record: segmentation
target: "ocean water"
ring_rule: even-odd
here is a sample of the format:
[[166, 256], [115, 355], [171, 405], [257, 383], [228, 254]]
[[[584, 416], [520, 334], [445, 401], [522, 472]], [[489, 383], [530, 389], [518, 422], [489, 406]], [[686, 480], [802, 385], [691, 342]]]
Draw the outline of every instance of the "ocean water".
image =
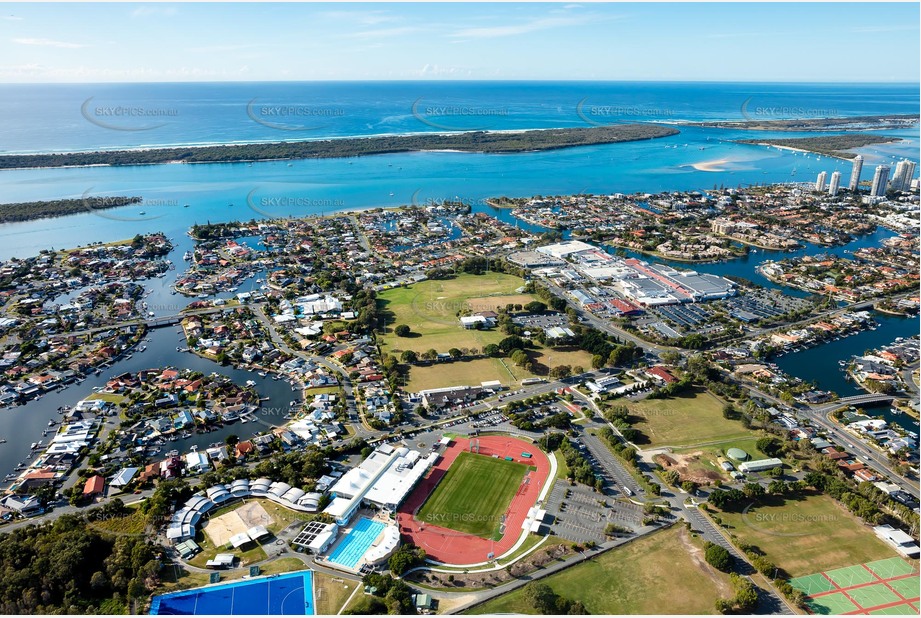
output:
[[0, 152], [47, 152], [174, 145], [272, 141], [459, 130], [501, 130], [588, 126], [637, 121], [761, 120], [798, 117], [820, 117], [891, 113], [918, 113], [919, 85], [605, 82], [352, 82], [246, 83], [0, 85]]

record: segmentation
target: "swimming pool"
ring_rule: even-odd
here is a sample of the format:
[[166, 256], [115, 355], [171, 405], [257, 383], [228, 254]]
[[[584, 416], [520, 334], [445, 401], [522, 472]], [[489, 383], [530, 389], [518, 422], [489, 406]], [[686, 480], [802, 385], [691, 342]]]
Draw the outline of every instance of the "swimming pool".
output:
[[154, 597], [150, 611], [150, 615], [315, 615], [312, 572], [308, 570], [300, 572], [232, 582], [220, 585], [171, 593]]
[[386, 526], [383, 522], [375, 521], [365, 518], [361, 518], [347, 535], [342, 539], [334, 550], [328, 555], [327, 560], [333, 563], [342, 565], [353, 570], [374, 541]]

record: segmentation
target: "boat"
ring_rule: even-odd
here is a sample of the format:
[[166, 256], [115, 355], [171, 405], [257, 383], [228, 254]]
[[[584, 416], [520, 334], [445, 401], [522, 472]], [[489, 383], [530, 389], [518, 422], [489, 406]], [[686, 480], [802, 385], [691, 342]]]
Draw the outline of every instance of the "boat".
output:
[[30, 450], [34, 450], [38, 448], [39, 443], [35, 442], [33, 442], [30, 447]]
[[7, 441], [6, 439], [0, 438], [0, 444], [6, 443]]
[[53, 420], [49, 420], [47, 426], [50, 427], [54, 426], [55, 425], [55, 421]]
[[256, 373], [261, 377], [266, 377], [267, 375], [268, 374], [264, 371], [260, 371]]
[[140, 211], [139, 215], [146, 215], [146, 212], [144, 211]]
[[242, 424], [246, 424], [248, 421], [249, 420], [245, 417], [241, 417], [241, 422]]
[[186, 204], [185, 203], [184, 208], [189, 208], [190, 206], [190, 204]]
[[256, 386], [256, 382], [252, 380], [247, 380], [249, 381], [246, 381], [245, 385], [249, 387], [254, 387]]
[[192, 452], [196, 452], [198, 450], [198, 446], [197, 445], [193, 445], [190, 447], [190, 451]]

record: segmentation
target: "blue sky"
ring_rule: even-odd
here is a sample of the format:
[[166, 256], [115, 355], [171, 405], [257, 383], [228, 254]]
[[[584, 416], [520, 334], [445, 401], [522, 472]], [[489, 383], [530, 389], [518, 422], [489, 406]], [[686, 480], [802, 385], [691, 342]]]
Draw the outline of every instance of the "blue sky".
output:
[[919, 4], [903, 3], [727, 4], [680, 3], [542, 4], [242, 4], [0, 4], [0, 82], [97, 82], [465, 79], [494, 80], [839, 81], [918, 82], [919, 72]]

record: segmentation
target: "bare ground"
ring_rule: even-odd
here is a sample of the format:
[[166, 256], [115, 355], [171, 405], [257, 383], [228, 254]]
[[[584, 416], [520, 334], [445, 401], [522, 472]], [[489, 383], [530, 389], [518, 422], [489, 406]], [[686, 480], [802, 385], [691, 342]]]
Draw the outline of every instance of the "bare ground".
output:
[[701, 457], [706, 455], [702, 450], [687, 454], [677, 454], [673, 453], [656, 455], [654, 460], [666, 470], [674, 470], [678, 472], [682, 481], [688, 480], [703, 485], [708, 485], [717, 480], [723, 480], [723, 476], [719, 472], [706, 468], [701, 461]]

